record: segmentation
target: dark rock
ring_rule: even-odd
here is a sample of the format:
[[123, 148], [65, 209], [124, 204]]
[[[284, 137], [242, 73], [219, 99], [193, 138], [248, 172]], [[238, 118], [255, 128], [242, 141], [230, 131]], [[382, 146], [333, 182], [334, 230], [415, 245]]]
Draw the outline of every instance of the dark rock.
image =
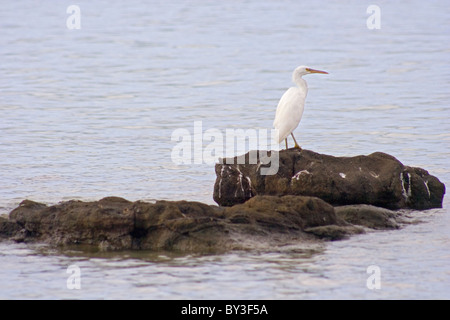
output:
[[15, 236], [21, 229], [21, 227], [16, 223], [6, 218], [2, 217], [0, 217], [0, 238], [9, 238]]
[[19, 206], [10, 213], [10, 219], [23, 228], [15, 237], [15, 241], [40, 241], [59, 245], [82, 244], [91, 244], [107, 248], [131, 248], [132, 238], [130, 234], [133, 230], [134, 220], [133, 214], [127, 209], [132, 203], [124, 199], [113, 197], [109, 197], [98, 201], [92, 202], [70, 201], [53, 206], [48, 206], [28, 200], [23, 201]]
[[121, 198], [111, 197], [92, 202], [70, 201], [50, 206], [26, 200], [10, 213], [9, 218], [0, 220], [0, 231], [2, 236], [16, 241], [33, 242], [42, 242], [60, 246], [71, 245], [92, 245], [104, 249], [131, 249], [176, 250], [191, 252], [223, 251], [233, 249], [269, 248], [315, 241], [322, 239], [332, 240], [344, 238], [346, 234], [355, 234], [355, 229], [341, 224], [333, 207], [319, 198], [299, 196], [256, 196], [246, 202], [232, 207], [219, 207], [196, 202], [183, 201], [131, 202]]
[[231, 159], [225, 159], [222, 164], [216, 164], [215, 170], [217, 176], [214, 188], [214, 199], [220, 206], [230, 206], [244, 202], [257, 195], [298, 195], [318, 197], [333, 205], [366, 204], [392, 209], [408, 208], [419, 209], [437, 208], [442, 207], [442, 202], [446, 187], [435, 177], [429, 174], [426, 170], [405, 166], [394, 157], [384, 153], [376, 152], [367, 156], [343, 157], [337, 157], [321, 154], [306, 150], [289, 149], [278, 152], [279, 166], [278, 173], [271, 175], [262, 175], [260, 170], [263, 166], [259, 160], [256, 164], [248, 164], [249, 153], [239, 158], [246, 159], [245, 164], [236, 164], [238, 157]]
[[400, 228], [400, 226], [397, 220], [398, 220], [400, 213], [383, 208], [367, 205], [348, 205], [344, 206], [335, 207], [335, 211], [337, 216], [344, 221], [353, 225], [358, 225], [367, 227], [373, 229], [396, 229]]
[[133, 230], [131, 234], [133, 237], [132, 248], [137, 249], [198, 251], [202, 252], [227, 248], [228, 237], [222, 216], [222, 209], [197, 202], [181, 201], [157, 201], [154, 204], [137, 201], [129, 209], [134, 214], [134, 223]]
[[305, 229], [305, 232], [312, 234], [320, 238], [333, 241], [347, 239], [351, 235], [364, 233], [364, 230], [355, 226], [349, 225], [342, 226], [340, 225], [329, 225], [327, 226], [322, 226]]
[[338, 223], [333, 207], [324, 201], [313, 197], [291, 196], [275, 197], [277, 196], [256, 196], [245, 203], [226, 208], [224, 213], [228, 219], [235, 223], [242, 221], [255, 225], [266, 226], [269, 231], [303, 230], [304, 228], [334, 224]]

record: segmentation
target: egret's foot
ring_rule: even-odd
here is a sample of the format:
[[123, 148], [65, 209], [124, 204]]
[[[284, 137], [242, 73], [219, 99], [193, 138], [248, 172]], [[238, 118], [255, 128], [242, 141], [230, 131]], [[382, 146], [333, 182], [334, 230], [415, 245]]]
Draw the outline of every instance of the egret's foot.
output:
[[296, 143], [294, 146], [295, 150], [296, 149], [302, 150], [302, 148]]

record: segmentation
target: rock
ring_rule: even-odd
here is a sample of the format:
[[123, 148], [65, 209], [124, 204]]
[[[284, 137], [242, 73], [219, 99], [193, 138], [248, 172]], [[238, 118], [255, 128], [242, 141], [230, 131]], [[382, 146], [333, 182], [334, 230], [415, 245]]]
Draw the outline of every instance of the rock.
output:
[[132, 249], [171, 250], [176, 250], [202, 252], [219, 250], [228, 248], [228, 236], [221, 210], [220, 208], [197, 202], [181, 201], [157, 201], [154, 204], [137, 201], [128, 210], [133, 213], [134, 219], [134, 223], [131, 234], [132, 238]]
[[278, 173], [271, 175], [261, 175], [261, 168], [265, 166], [259, 161], [255, 164], [249, 164], [249, 153], [238, 158], [247, 160], [244, 164], [236, 164], [238, 157], [227, 159], [216, 165], [215, 169], [217, 177], [215, 182], [213, 199], [221, 206], [230, 206], [244, 202], [257, 195], [298, 195], [318, 197], [333, 205], [366, 204], [392, 209], [408, 208], [417, 209], [441, 208], [446, 186], [435, 177], [431, 175], [424, 169], [405, 166], [394, 157], [384, 153], [376, 152], [367, 156], [343, 157], [336, 157], [317, 153], [307, 150], [288, 149], [278, 152], [279, 166]]
[[400, 213], [383, 208], [367, 205], [348, 205], [346, 206], [341, 206], [335, 207], [335, 210], [337, 217], [350, 224], [364, 226], [373, 229], [399, 229], [400, 227], [398, 221]]
[[185, 252], [215, 252], [236, 249], [272, 248], [282, 246], [315, 242], [321, 239], [331, 240], [340, 239], [355, 232], [355, 227], [348, 225], [343, 225], [331, 205], [316, 197], [296, 196], [256, 196], [244, 203], [229, 207], [219, 207], [191, 201], [158, 201], [151, 203], [139, 201], [131, 202], [121, 198], [111, 197], [92, 202], [70, 201], [51, 206], [26, 200], [9, 214], [9, 219], [0, 220], [0, 232], [3, 237], [22, 242], [42, 242], [57, 246], [78, 245], [92, 245], [104, 250], [143, 249], [154, 250], [179, 250]]
[[349, 225], [344, 226], [336, 225], [330, 225], [328, 226], [322, 226], [310, 228], [306, 229], [305, 232], [312, 234], [320, 238], [333, 241], [338, 240], [347, 239], [350, 235], [355, 234], [359, 234], [364, 233], [364, 229]]
[[90, 244], [112, 249], [121, 248], [131, 248], [132, 238], [130, 234], [133, 230], [134, 220], [133, 214], [126, 209], [132, 204], [123, 198], [109, 197], [96, 202], [67, 201], [57, 205], [49, 207], [43, 204], [27, 200], [23, 201], [19, 206], [10, 213], [9, 218], [22, 228], [21, 232], [13, 239], [17, 241], [37, 241], [60, 245], [79, 244]]
[[[423, 209], [442, 206], [445, 187], [438, 179], [422, 169], [405, 166], [392, 156], [377, 152], [368, 156], [338, 157], [323, 155], [307, 150], [291, 150], [270, 153], [266, 159], [279, 159], [279, 168], [276, 174], [266, 175], [262, 174], [268, 163], [257, 157], [255, 164], [228, 164], [230, 159], [223, 164], [216, 165], [217, 178], [214, 189], [214, 200], [221, 206], [214, 206], [192, 201], [158, 201], [151, 203], [139, 201], [133, 202], [117, 197], [109, 197], [93, 202], [69, 201], [52, 206], [25, 200], [5, 218], [0, 216], [0, 238], [21, 242], [42, 242], [57, 246], [78, 245], [92, 245], [104, 250], [127, 250], [132, 249], [155, 250], [172, 250], [186, 252], [218, 252], [236, 249], [269, 249], [316, 243], [322, 240], [339, 240], [354, 234], [365, 232], [365, 228], [378, 229], [398, 229], [401, 214], [384, 208], [396, 209], [407, 208]], [[249, 163], [250, 154], [239, 157]]]
[[237, 223], [246, 222], [255, 225], [266, 226], [269, 231], [302, 230], [309, 227], [328, 225], [337, 223], [337, 218], [333, 207], [324, 201], [317, 198], [298, 196], [285, 196], [281, 197], [271, 196], [257, 196], [242, 204], [236, 205], [225, 209], [224, 213], [232, 222]]
[[3, 217], [0, 217], [0, 238], [9, 238], [16, 235], [21, 229], [19, 225], [8, 219]]

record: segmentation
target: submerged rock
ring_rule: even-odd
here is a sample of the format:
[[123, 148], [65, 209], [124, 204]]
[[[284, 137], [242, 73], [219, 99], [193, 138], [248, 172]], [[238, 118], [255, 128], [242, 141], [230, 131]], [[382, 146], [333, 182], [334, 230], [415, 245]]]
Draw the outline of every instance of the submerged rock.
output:
[[[249, 164], [249, 154], [231, 159], [225, 159], [222, 164], [216, 164], [216, 179], [213, 198], [220, 206], [230, 206], [244, 202], [257, 195], [298, 195], [318, 197], [333, 205], [366, 204], [392, 209], [409, 208], [418, 209], [441, 208], [446, 186], [424, 169], [405, 166], [394, 157], [384, 153], [376, 152], [367, 156], [343, 157], [337, 157], [321, 154], [307, 150], [290, 149], [278, 152], [279, 166], [278, 173], [271, 175], [262, 175], [261, 170], [264, 166], [259, 160], [254, 164]], [[245, 164], [237, 164], [238, 159], [246, 159]]]
[[42, 242], [54, 245], [93, 245], [105, 250], [138, 249], [163, 250], [179, 250], [187, 252], [224, 251], [234, 249], [272, 248], [278, 246], [316, 242], [321, 239], [335, 240], [344, 238], [351, 234], [363, 232], [362, 229], [344, 223], [337, 217], [333, 207], [319, 198], [299, 196], [257, 196], [244, 203], [230, 207], [219, 207], [196, 202], [183, 201], [131, 202], [121, 198], [111, 197], [92, 202], [70, 201], [51, 206], [26, 200], [10, 213], [9, 218], [0, 223], [2, 236], [20, 242]]

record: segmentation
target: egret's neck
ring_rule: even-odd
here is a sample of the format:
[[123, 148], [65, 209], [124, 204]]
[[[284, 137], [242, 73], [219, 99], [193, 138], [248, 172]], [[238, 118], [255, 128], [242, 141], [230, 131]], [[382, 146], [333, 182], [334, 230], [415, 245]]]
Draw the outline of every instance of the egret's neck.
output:
[[300, 76], [294, 76], [293, 78], [293, 82], [298, 86], [300, 90], [304, 92], [305, 96], [306, 96], [308, 89], [306, 81]]

